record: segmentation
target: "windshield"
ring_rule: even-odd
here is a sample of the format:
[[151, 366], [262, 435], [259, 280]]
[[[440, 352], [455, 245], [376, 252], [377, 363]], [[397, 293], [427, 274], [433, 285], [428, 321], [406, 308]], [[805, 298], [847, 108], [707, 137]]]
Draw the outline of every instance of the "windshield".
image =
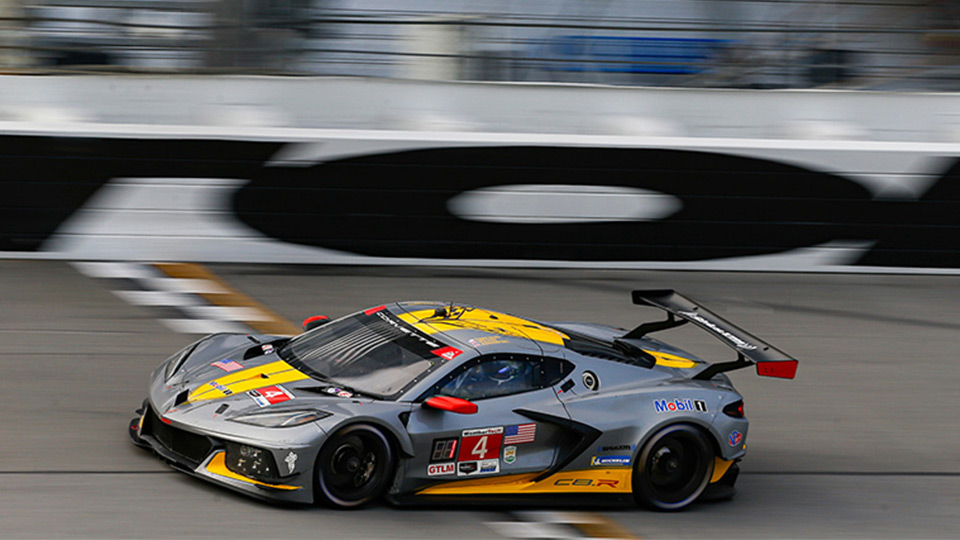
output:
[[282, 358], [317, 379], [346, 387], [357, 392], [392, 400], [437, 367], [443, 360], [444, 345], [422, 334], [383, 309], [378, 311], [370, 310], [327, 324], [294, 338], [278, 352]]

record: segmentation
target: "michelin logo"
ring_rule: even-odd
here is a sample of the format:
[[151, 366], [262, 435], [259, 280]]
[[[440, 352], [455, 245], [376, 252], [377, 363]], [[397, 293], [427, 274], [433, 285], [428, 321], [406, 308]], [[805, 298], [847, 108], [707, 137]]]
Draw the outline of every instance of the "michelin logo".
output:
[[591, 466], [602, 466], [606, 465], [625, 466], [630, 465], [631, 456], [627, 455], [620, 455], [616, 456], [593, 456], [591, 459]]
[[693, 412], [693, 411], [706, 413], [708, 410], [706, 402], [701, 400], [696, 400], [676, 398], [672, 401], [662, 400], [654, 400], [655, 409], [657, 413], [670, 412]]

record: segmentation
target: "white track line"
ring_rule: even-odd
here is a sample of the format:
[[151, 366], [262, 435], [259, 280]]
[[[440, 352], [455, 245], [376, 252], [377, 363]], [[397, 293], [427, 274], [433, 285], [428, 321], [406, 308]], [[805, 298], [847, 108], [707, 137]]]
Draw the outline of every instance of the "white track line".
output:
[[189, 334], [209, 334], [221, 332], [244, 333], [250, 331], [247, 327], [241, 324], [228, 321], [220, 321], [196, 319], [161, 319], [159, 321], [175, 332]]

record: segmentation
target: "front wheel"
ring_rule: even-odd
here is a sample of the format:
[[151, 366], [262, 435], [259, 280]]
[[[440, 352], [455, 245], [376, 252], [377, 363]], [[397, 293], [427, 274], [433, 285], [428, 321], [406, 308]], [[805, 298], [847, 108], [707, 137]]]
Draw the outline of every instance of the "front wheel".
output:
[[338, 431], [323, 446], [319, 454], [316, 466], [316, 476], [317, 490], [321, 498], [333, 507], [346, 508], [357, 507], [367, 503], [378, 497], [384, 491], [394, 466], [394, 457], [390, 442], [378, 428], [364, 424], [355, 424]]
[[644, 446], [635, 464], [633, 475], [633, 492], [638, 503], [660, 510], [680, 510], [696, 500], [706, 488], [712, 475], [714, 466], [714, 454], [710, 443], [702, 431], [691, 425], [679, 424], [664, 428], [655, 434]]

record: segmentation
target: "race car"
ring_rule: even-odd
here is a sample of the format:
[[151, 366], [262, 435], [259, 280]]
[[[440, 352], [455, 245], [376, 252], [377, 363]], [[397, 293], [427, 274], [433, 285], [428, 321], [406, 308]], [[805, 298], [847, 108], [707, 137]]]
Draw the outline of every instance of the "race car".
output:
[[[319, 315], [304, 321], [305, 332], [294, 337], [221, 333], [207, 336], [171, 356], [153, 372], [147, 399], [128, 427], [134, 443], [153, 452], [178, 470], [257, 498], [299, 503], [323, 502], [337, 508], [357, 507], [383, 496], [397, 504], [475, 501], [581, 501], [641, 504], [659, 510], [677, 510], [706, 497], [731, 497], [749, 431], [742, 398], [724, 372], [754, 365], [759, 375], [793, 379], [798, 361], [673, 290], [633, 290], [633, 303], [666, 311], [666, 318], [627, 329], [582, 322], [541, 322], [460, 303], [411, 301], [375, 306], [334, 320]], [[707, 331], [734, 350], [735, 360], [711, 364], [650, 335], [689, 323]]]

